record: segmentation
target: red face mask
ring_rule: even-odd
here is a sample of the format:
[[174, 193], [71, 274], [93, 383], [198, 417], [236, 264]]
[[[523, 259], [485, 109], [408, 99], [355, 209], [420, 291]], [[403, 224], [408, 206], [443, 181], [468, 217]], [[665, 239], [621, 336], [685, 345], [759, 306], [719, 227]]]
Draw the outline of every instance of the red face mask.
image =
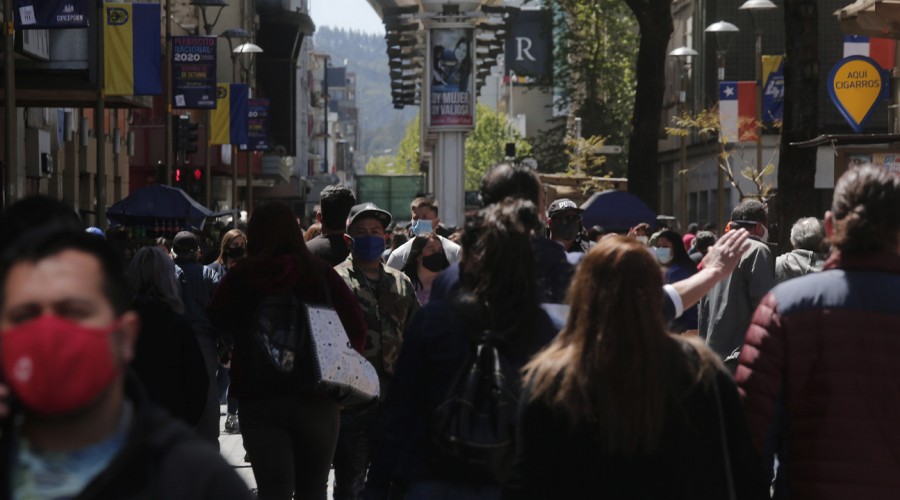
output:
[[14, 393], [26, 407], [40, 415], [61, 415], [83, 407], [94, 401], [119, 373], [119, 369], [114, 365], [110, 345], [109, 334], [120, 326], [118, 321], [111, 326], [100, 328], [86, 327], [52, 315], [44, 315], [28, 322], [0, 332], [0, 349], [2, 353], [2, 369], [4, 378]]

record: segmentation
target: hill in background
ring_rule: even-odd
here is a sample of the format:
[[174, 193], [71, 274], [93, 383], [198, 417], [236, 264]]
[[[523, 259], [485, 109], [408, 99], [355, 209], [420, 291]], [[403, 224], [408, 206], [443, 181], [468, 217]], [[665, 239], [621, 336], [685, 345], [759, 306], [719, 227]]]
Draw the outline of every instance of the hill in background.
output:
[[317, 28], [314, 38], [314, 46], [317, 51], [329, 53], [334, 66], [344, 65], [345, 59], [348, 71], [357, 74], [357, 105], [360, 111], [361, 147], [362, 164], [365, 165], [371, 157], [383, 154], [386, 149], [392, 149], [395, 155], [408, 123], [418, 114], [418, 107], [407, 107], [401, 110], [394, 109], [391, 101], [389, 68], [385, 41], [382, 35], [362, 33], [358, 31], [339, 29], [324, 26]]

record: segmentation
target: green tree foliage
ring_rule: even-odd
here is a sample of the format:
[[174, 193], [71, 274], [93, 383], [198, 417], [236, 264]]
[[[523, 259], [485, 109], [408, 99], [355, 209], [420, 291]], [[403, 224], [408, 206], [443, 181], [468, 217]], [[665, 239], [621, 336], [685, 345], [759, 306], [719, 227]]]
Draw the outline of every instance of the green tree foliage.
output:
[[[531, 145], [512, 129], [505, 114], [499, 113], [486, 106], [478, 104], [476, 108], [476, 122], [474, 130], [467, 137], [465, 145], [465, 189], [469, 191], [478, 190], [485, 172], [493, 165], [504, 160], [506, 143], [513, 137], [516, 144], [516, 153], [519, 158], [530, 156], [532, 152]], [[399, 173], [405, 173], [408, 159], [415, 173], [419, 162], [419, 143], [420, 129], [418, 116], [408, 124], [405, 135], [400, 142], [395, 163], [401, 167]], [[367, 165], [367, 173], [376, 173], [371, 171]]]
[[470, 191], [475, 191], [479, 189], [481, 181], [487, 171], [491, 166], [504, 160], [505, 156], [505, 144], [509, 142], [516, 142], [516, 157], [525, 157], [531, 155], [531, 145], [521, 137], [519, 133], [513, 130], [506, 116], [493, 110], [486, 106], [479, 104], [476, 108], [476, 121], [475, 128], [466, 140], [465, 149], [465, 190]]
[[[570, 109], [572, 115], [582, 117], [583, 137], [603, 137], [607, 144], [621, 145], [627, 150], [635, 92], [635, 59], [638, 45], [637, 24], [635, 17], [627, 5], [620, 0], [548, 0], [547, 5], [556, 12], [554, 23], [557, 40], [554, 47], [554, 83], [561, 92], [560, 106]], [[568, 169], [565, 139], [568, 131], [566, 120], [560, 117], [552, 128], [534, 139], [534, 153], [543, 171], [564, 171]], [[619, 177], [625, 173], [626, 155], [608, 157], [606, 167]]]
[[371, 175], [397, 175], [406, 173], [406, 166], [405, 162], [401, 163], [395, 155], [372, 156], [367, 163], [365, 173]]
[[419, 152], [420, 118], [417, 114], [409, 123], [406, 128], [405, 134], [399, 144], [397, 157], [401, 165], [411, 165], [412, 174], [419, 172], [420, 157]]

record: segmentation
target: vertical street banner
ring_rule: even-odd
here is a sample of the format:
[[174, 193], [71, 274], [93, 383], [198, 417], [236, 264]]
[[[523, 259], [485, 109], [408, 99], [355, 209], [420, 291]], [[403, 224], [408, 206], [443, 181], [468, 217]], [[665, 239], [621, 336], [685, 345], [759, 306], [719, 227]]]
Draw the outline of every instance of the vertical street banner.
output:
[[239, 144], [239, 150], [244, 151], [269, 151], [268, 131], [268, 119], [269, 99], [254, 98], [248, 100], [248, 142], [244, 144]]
[[431, 80], [429, 106], [429, 122], [431, 127], [458, 128], [466, 128], [474, 126], [475, 99], [474, 84], [474, 63], [473, 30], [469, 28], [436, 28], [431, 30], [431, 36], [429, 76]]
[[756, 141], [757, 137], [755, 122], [756, 108], [756, 85], [754, 81], [732, 81], [728, 82], [720, 82], [719, 107], [720, 131], [720, 141], [724, 143], [735, 143], [749, 141]]
[[510, 26], [510, 33], [506, 39], [505, 56], [504, 60], [507, 68], [507, 73], [512, 72], [517, 76], [535, 80], [539, 82], [550, 82], [552, 78], [552, 56], [553, 30], [552, 15], [550, 10], [523, 10], [518, 13], [514, 21]]
[[781, 122], [783, 117], [784, 90], [783, 55], [764, 55], [762, 58], [762, 80], [763, 84], [762, 101], [762, 115], [761, 120], [764, 127], [772, 127], [777, 122]]
[[61, 29], [84, 28], [89, 26], [88, 8], [93, 5], [86, 0], [15, 0], [14, 17], [15, 29]]
[[106, 3], [104, 7], [103, 32], [104, 40], [104, 67], [105, 91], [107, 95], [162, 95], [160, 5], [148, 3], [123, 4], [114, 4]]
[[213, 36], [177, 36], [172, 38], [172, 104], [174, 108], [191, 109], [216, 109], [216, 56], [217, 38]]
[[232, 144], [239, 145], [248, 143], [248, 118], [249, 112], [248, 108], [249, 88], [247, 84], [240, 84], [218, 83], [217, 88], [217, 106], [211, 113], [211, 121], [212, 129], [209, 142], [210, 145]]

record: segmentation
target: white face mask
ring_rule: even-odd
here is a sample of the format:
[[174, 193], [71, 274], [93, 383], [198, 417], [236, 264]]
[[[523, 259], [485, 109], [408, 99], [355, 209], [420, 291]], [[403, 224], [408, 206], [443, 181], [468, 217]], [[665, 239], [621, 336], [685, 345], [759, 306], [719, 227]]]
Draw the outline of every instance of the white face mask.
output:
[[658, 247], [654, 249], [657, 260], [662, 264], [665, 265], [671, 262], [672, 258], [672, 249], [667, 247]]
[[646, 246], [649, 240], [649, 237], [645, 236], [639, 236], [641, 235], [635, 237], [640, 242]]

